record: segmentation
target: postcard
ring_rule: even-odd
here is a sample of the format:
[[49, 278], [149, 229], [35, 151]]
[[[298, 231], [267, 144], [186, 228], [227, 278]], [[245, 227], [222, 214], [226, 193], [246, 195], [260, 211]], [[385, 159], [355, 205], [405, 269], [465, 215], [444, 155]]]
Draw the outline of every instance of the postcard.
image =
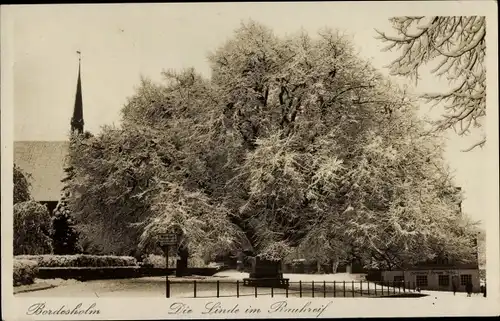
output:
[[42, 320], [411, 317], [499, 315], [498, 84], [496, 3], [492, 1], [455, 1], [345, 2], [198, 3], [25, 5], [1, 7], [2, 253], [2, 317], [6, 320]]

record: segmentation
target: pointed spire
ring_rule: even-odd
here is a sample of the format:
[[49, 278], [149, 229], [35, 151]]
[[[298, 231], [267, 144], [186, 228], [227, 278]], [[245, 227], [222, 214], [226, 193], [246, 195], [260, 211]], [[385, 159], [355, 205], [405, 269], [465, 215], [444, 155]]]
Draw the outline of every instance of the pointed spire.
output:
[[82, 93], [81, 84], [81, 51], [76, 51], [79, 56], [79, 61], [78, 76], [76, 94], [74, 107], [73, 116], [71, 120], [71, 132], [74, 133], [75, 131], [79, 134], [82, 134], [84, 130], [83, 109]]

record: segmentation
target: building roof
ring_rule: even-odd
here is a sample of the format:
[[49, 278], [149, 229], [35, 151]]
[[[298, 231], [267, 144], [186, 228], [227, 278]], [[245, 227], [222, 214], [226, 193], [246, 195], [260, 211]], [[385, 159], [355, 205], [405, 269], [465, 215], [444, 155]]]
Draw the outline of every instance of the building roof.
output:
[[25, 172], [31, 175], [30, 181], [32, 186], [31, 193], [33, 197], [36, 201], [59, 201], [63, 185], [61, 181], [64, 177], [64, 163], [68, 152], [69, 142], [65, 141], [14, 141], [14, 163], [18, 166]]

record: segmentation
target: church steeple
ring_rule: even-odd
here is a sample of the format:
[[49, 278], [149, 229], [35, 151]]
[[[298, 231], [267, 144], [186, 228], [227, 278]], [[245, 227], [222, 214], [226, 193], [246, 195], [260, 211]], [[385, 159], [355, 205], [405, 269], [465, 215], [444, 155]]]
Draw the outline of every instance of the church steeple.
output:
[[79, 63], [78, 74], [76, 94], [73, 115], [71, 121], [71, 132], [73, 133], [82, 134], [84, 130], [83, 109], [82, 93], [81, 84], [81, 55], [80, 51], [77, 51], [79, 58]]

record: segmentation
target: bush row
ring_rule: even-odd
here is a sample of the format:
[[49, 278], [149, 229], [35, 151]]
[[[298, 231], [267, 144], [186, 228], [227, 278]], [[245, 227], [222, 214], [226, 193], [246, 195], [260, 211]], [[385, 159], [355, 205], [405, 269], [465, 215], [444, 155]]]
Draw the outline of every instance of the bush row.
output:
[[[142, 266], [148, 266], [156, 268], [166, 268], [166, 260], [165, 256], [159, 255], [149, 254], [142, 259]], [[188, 268], [200, 268], [209, 267], [205, 263], [203, 259], [196, 257], [190, 257], [188, 260]], [[175, 267], [177, 259], [176, 257], [169, 257], [169, 267]]]
[[[38, 278], [43, 279], [52, 279], [56, 278], [67, 279], [75, 279], [81, 281], [108, 279], [135, 278], [157, 276], [164, 276], [167, 274], [174, 274], [174, 268], [167, 269], [163, 268], [150, 268], [127, 266], [129, 267], [64, 267], [40, 268]], [[211, 276], [219, 271], [215, 268], [188, 268], [187, 272], [185, 276], [193, 275], [204, 276]]]
[[38, 273], [38, 265], [36, 261], [30, 260], [14, 259], [13, 264], [13, 280], [14, 286], [33, 284], [34, 280]]
[[[19, 255], [14, 258], [14, 270], [13, 274], [14, 282], [14, 286], [32, 284], [35, 278], [40, 278], [45, 279], [56, 278], [84, 280], [127, 278], [149, 276], [162, 276], [166, 274], [165, 263], [165, 257], [157, 255], [149, 255], [143, 259], [143, 269], [137, 264], [137, 260], [133, 257], [115, 256], [79, 255]], [[208, 276], [215, 274], [218, 270], [215, 268], [207, 268], [203, 261], [190, 258], [189, 263], [188, 274]], [[175, 265], [175, 258], [169, 258], [169, 271], [173, 273]]]
[[36, 261], [39, 267], [106, 267], [129, 266], [137, 266], [137, 261], [135, 258], [126, 256], [109, 256], [87, 255], [21, 255], [14, 258], [21, 260], [29, 260]]

